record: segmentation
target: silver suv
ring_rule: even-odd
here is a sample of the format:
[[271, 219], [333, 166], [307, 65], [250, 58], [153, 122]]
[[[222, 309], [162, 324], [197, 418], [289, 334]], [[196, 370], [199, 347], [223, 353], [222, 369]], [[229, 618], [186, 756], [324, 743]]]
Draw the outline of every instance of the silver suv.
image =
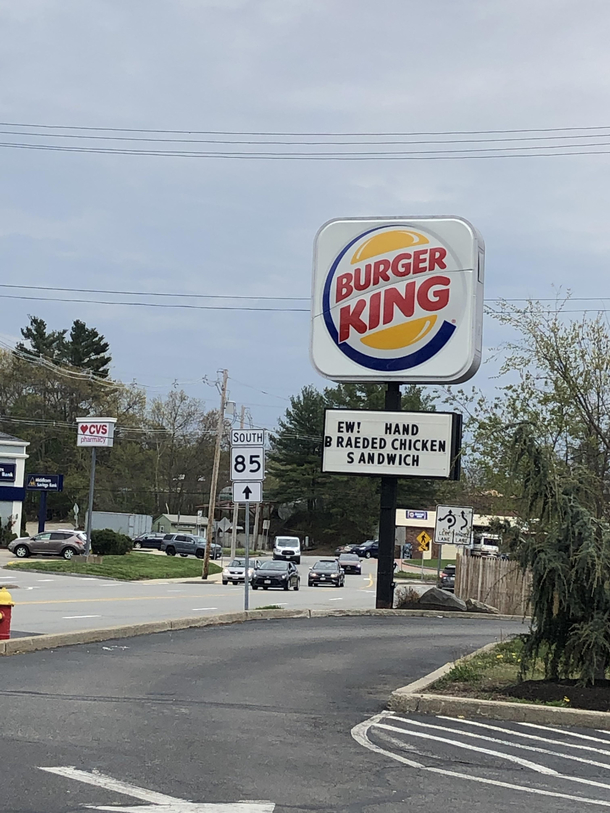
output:
[[[194, 555], [198, 558], [203, 559], [205, 555], [206, 542], [205, 538], [189, 534], [167, 534], [164, 536], [159, 549], [168, 555], [173, 557], [177, 553], [181, 556], [185, 557], [189, 555]], [[222, 554], [222, 549], [220, 545], [212, 543], [211, 548], [210, 555], [212, 559], [219, 558]]]
[[10, 542], [7, 548], [19, 558], [26, 558], [32, 555], [58, 555], [67, 560], [72, 559], [74, 555], [85, 554], [85, 543], [81, 535], [76, 532], [67, 530], [44, 531], [32, 537], [19, 538]]

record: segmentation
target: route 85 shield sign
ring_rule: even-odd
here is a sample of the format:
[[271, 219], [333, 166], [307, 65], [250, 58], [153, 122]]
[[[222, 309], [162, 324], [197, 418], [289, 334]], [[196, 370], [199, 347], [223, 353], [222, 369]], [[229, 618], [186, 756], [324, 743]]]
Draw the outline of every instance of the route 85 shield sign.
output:
[[311, 355], [313, 364], [322, 375], [336, 381], [396, 381], [418, 383], [458, 383], [472, 377], [480, 365], [482, 336], [484, 245], [481, 237], [471, 224], [459, 217], [429, 217], [425, 218], [347, 219], [329, 221], [318, 233], [315, 244], [312, 312]]

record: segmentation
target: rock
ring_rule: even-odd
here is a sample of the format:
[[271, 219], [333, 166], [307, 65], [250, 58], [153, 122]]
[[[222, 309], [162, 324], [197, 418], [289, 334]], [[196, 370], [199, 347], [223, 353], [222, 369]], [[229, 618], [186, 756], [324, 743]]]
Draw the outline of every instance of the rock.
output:
[[453, 593], [434, 587], [427, 591], [419, 598], [418, 607], [425, 609], [457, 611], [467, 612], [467, 606], [465, 602], [458, 598]]
[[474, 599], [467, 599], [466, 604], [467, 610], [470, 612], [475, 612], [491, 614], [499, 614], [499, 609], [497, 608]]

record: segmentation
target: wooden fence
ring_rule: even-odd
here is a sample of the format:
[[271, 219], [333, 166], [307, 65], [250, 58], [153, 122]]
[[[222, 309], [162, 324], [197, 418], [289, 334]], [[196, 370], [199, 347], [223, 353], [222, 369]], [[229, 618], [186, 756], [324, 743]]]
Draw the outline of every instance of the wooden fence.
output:
[[531, 574], [523, 574], [516, 562], [486, 557], [477, 557], [462, 555], [457, 557], [456, 570], [455, 595], [463, 600], [475, 599], [497, 608], [502, 614], [527, 615], [529, 610], [529, 599], [531, 591]]

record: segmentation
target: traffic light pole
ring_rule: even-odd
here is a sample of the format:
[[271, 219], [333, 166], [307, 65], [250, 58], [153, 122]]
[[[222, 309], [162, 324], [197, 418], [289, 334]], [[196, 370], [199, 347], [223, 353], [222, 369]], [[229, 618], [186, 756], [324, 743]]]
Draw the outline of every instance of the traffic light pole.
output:
[[[393, 605], [393, 588], [395, 533], [397, 493], [397, 478], [390, 476], [382, 476], [381, 481], [379, 539], [376, 597], [376, 609], [391, 609]], [[396, 382], [387, 382], [385, 397], [385, 411], [401, 411], [401, 397], [400, 384]]]

